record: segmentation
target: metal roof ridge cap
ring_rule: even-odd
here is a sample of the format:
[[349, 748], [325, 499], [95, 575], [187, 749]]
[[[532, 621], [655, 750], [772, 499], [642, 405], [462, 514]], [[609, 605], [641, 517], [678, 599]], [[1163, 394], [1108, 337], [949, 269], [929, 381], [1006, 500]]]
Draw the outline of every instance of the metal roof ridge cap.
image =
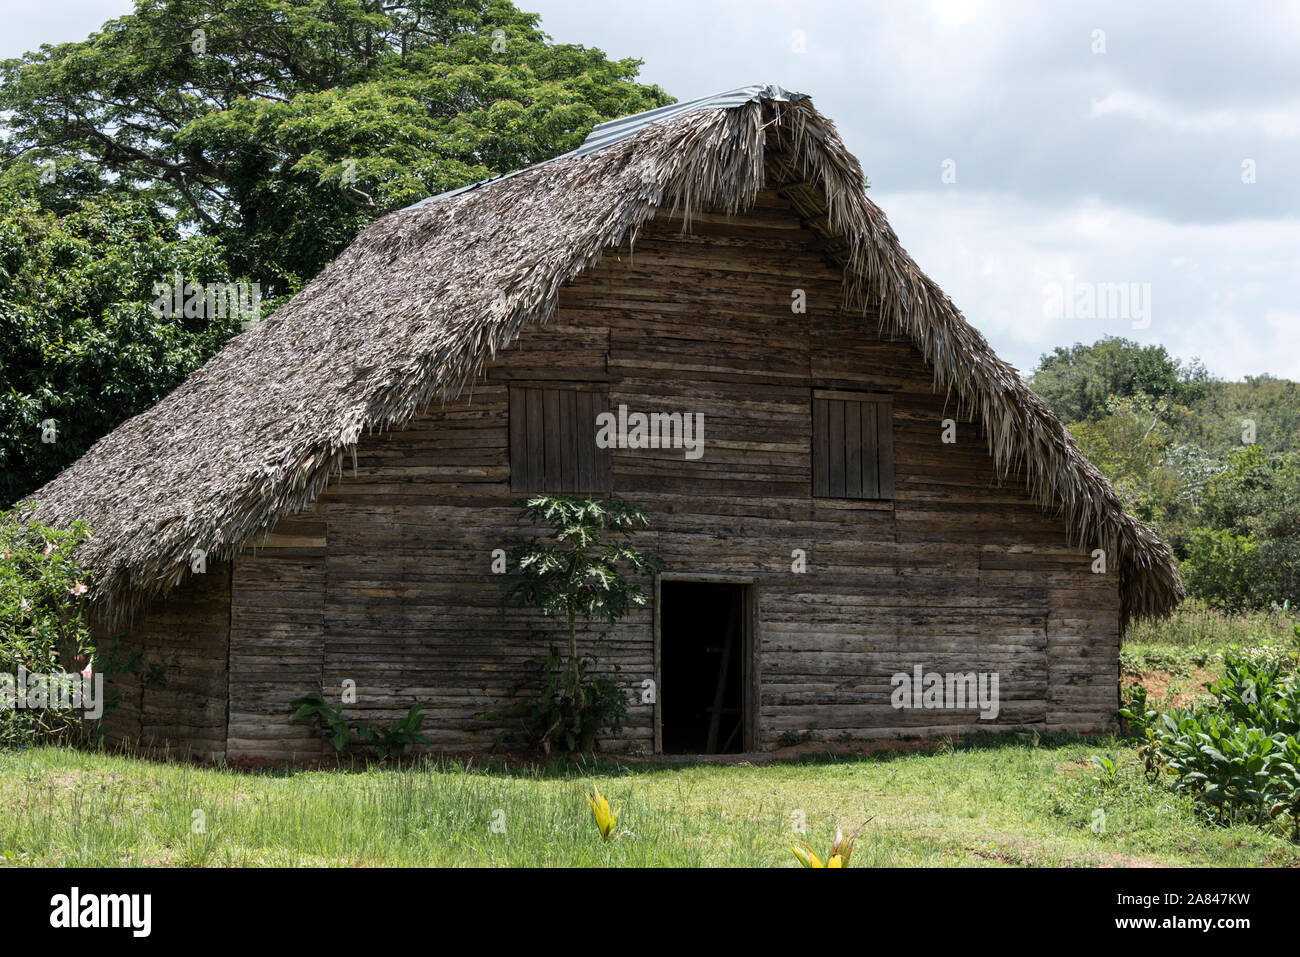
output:
[[[807, 94], [786, 90], [777, 84], [761, 83], [671, 104], [607, 121], [594, 127], [585, 140], [575, 149], [524, 168], [508, 172], [427, 197], [402, 209], [413, 209], [507, 179], [564, 158], [587, 155], [626, 139], [640, 130], [652, 125], [710, 107], [731, 108], [762, 99], [769, 99], [784, 102], [809, 99]], [[601, 136], [601, 130], [611, 135]]]

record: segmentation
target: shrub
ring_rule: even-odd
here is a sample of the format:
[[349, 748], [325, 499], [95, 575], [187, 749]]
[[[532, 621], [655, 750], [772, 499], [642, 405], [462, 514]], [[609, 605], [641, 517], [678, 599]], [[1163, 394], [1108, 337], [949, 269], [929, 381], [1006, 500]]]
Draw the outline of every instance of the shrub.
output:
[[1197, 528], [1190, 533], [1187, 545], [1187, 555], [1180, 565], [1180, 570], [1190, 592], [1204, 599], [1214, 606], [1231, 611], [1241, 610], [1254, 605], [1253, 580], [1254, 557], [1258, 546], [1254, 539], [1222, 529]]
[[[30, 504], [0, 512], [0, 672], [15, 682], [20, 671], [39, 675], [88, 674], [95, 650], [82, 614], [81, 597], [85, 592], [84, 573], [75, 556], [76, 548], [91, 532], [82, 522], [67, 530], [55, 529], [32, 520]], [[22, 708], [7, 706], [0, 710], [0, 743], [12, 745], [64, 739], [81, 731], [81, 710], [63, 707]]]

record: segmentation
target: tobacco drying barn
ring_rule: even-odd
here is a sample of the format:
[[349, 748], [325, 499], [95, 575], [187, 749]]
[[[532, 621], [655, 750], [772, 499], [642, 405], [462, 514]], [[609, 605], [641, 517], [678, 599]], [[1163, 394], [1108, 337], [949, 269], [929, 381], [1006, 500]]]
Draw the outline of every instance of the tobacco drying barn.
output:
[[[432, 750], [484, 750], [504, 729], [475, 715], [506, 705], [522, 674], [565, 625], [505, 602], [491, 553], [520, 532], [519, 501], [531, 491], [615, 494], [645, 509], [653, 524], [635, 540], [667, 563], [645, 586], [652, 599], [614, 627], [587, 627], [580, 637], [633, 700], [622, 738], [602, 741], [607, 749], [682, 752], [770, 750], [795, 740], [824, 744], [985, 729], [1102, 730], [1114, 720], [1120, 639], [1129, 619], [1169, 612], [1183, 590], [1167, 547], [1131, 515], [1048, 409], [904, 251], [831, 123], [805, 97], [765, 84], [604, 124], [574, 153], [389, 214], [373, 224], [293, 300], [237, 338], [154, 408], [127, 421], [33, 497], [45, 522], [87, 521], [95, 536], [83, 546], [99, 633], [117, 635], [163, 669], [165, 689], [116, 678], [123, 702], [112, 715], [113, 738], [228, 760], [307, 760], [327, 749], [311, 725], [290, 721], [290, 700], [355, 681], [352, 715], [385, 724], [421, 702]], [[997, 716], [966, 708], [896, 707], [894, 675], [996, 674]], [[597, 444], [595, 416], [623, 411], [702, 422], [694, 451], [669, 442]]]

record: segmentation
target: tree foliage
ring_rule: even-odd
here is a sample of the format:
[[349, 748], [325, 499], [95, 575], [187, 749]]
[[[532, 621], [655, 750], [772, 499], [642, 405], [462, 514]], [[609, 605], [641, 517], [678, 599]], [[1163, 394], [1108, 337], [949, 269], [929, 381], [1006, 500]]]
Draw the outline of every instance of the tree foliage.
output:
[[240, 327], [238, 318], [162, 316], [153, 308], [155, 282], [230, 280], [219, 242], [208, 237], [182, 235], [171, 220], [149, 201], [113, 193], [84, 199], [62, 216], [43, 207], [32, 186], [32, 168], [12, 167], [0, 175], [0, 507], [32, 491], [77, 459], [93, 442], [124, 419], [149, 408], [214, 353]]
[[1176, 406], [1185, 406], [1196, 402], [1204, 393], [1209, 382], [1208, 373], [1198, 361], [1185, 366], [1159, 345], [1144, 346], [1121, 337], [1107, 337], [1088, 345], [1077, 343], [1069, 347], [1059, 347], [1043, 356], [1028, 382], [1066, 422], [1094, 421], [1107, 415], [1110, 398], [1131, 398], [1142, 397]]
[[113, 20], [85, 41], [48, 46], [0, 65], [0, 116], [6, 112], [4, 152], [55, 163], [60, 200], [101, 191], [110, 182], [164, 197], [186, 222], [225, 244], [232, 272], [259, 280], [273, 297], [296, 287], [319, 271], [364, 225], [382, 213], [432, 194], [535, 163], [577, 146], [596, 122], [668, 103], [663, 91], [635, 83], [639, 60], [609, 60], [599, 50], [552, 42], [538, 27], [538, 17], [501, 0], [412, 0], [400, 4], [366, 0], [138, 0], [135, 13]]
[[595, 123], [670, 102], [662, 90], [635, 82], [639, 60], [611, 60], [598, 50], [551, 42], [532, 15], [503, 0], [138, 0], [133, 13], [108, 22], [84, 41], [50, 45], [0, 64], [0, 507], [41, 486], [125, 418], [151, 407], [240, 330], [240, 316], [159, 316], [152, 307], [157, 283], [255, 283], [265, 312], [303, 286], [371, 220], [426, 196], [544, 160], [577, 146]]
[[1184, 366], [1162, 349], [1112, 338], [1089, 345], [1079, 344], [1045, 355], [1030, 381], [1065, 420], [1084, 454], [1108, 477], [1131, 511], [1157, 529], [1173, 549], [1190, 592], [1222, 609], [1234, 611], [1286, 602], [1300, 602], [1300, 385], [1264, 375], [1230, 383], [1209, 378], [1198, 361]]

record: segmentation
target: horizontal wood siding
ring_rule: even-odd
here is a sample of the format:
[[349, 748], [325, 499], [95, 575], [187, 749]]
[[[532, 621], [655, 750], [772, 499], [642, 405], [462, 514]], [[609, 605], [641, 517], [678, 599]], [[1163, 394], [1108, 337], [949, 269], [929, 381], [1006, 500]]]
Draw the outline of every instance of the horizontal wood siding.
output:
[[308, 760], [325, 754], [327, 746], [311, 722], [292, 720], [292, 700], [322, 688], [325, 654], [324, 620], [327, 549], [326, 523], [315, 510], [281, 521], [271, 537], [235, 557], [231, 601], [229, 754], [235, 758], [262, 761]]
[[216, 760], [226, 755], [231, 566], [228, 562], [209, 565], [205, 573], [193, 575], [162, 599], [155, 600], [136, 617], [124, 634], [95, 622], [93, 632], [105, 658], [114, 644], [119, 644], [118, 661], [138, 651], [143, 669], [160, 668], [161, 686], [143, 681], [143, 676], [120, 671], [107, 677], [105, 689], [117, 698], [117, 706], [105, 713], [109, 744]]

